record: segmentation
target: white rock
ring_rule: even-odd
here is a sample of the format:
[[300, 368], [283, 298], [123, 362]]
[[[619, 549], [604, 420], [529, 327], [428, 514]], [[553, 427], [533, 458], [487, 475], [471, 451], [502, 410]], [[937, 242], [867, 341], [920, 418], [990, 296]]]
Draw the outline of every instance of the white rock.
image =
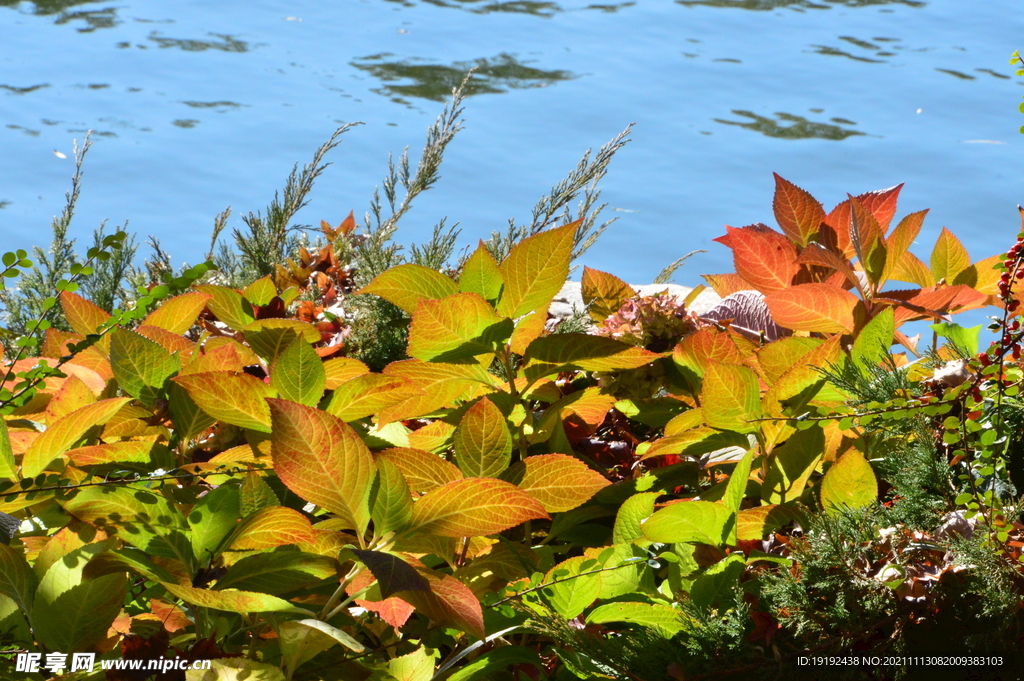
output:
[[[548, 313], [557, 318], [566, 318], [572, 316], [574, 309], [583, 312], [585, 306], [583, 302], [580, 282], [567, 281], [554, 299]], [[667, 290], [670, 295], [682, 302], [693, 288], [674, 284], [645, 284], [643, 285], [630, 285], [642, 296], [650, 296]], [[722, 300], [712, 289], [706, 288], [695, 299], [688, 309], [699, 314], [705, 313], [717, 305]]]

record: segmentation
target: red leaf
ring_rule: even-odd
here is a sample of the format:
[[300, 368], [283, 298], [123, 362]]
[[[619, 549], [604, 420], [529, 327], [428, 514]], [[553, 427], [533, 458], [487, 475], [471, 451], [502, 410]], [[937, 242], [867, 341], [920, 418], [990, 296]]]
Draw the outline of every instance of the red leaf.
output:
[[820, 203], [806, 191], [782, 178], [777, 173], [773, 173], [776, 184], [776, 188], [773, 200], [774, 214], [781, 229], [792, 242], [804, 246], [815, 237], [825, 217], [824, 211]]
[[765, 301], [772, 313], [773, 317], [780, 326], [796, 331], [805, 331], [827, 333], [851, 333], [854, 328], [854, 308], [859, 300], [847, 291], [834, 285], [822, 283], [805, 284], [774, 292], [766, 296]]
[[727, 237], [720, 237], [714, 240], [732, 247], [735, 270], [744, 280], [754, 285], [756, 289], [766, 293], [788, 287], [800, 269], [796, 262], [797, 254], [795, 246], [783, 235], [762, 224], [758, 223], [737, 229], [726, 225]]

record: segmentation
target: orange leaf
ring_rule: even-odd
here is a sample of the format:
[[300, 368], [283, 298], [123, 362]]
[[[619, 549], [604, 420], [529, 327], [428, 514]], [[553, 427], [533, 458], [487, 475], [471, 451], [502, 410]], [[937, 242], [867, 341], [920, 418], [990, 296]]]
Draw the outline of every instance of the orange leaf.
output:
[[936, 281], [944, 280], [948, 283], [952, 283], [957, 276], [971, 265], [969, 254], [966, 249], [956, 236], [944, 226], [932, 252], [930, 261], [932, 273]]
[[436, 623], [450, 625], [483, 639], [485, 633], [482, 609], [479, 601], [470, 589], [452, 576], [421, 567], [418, 571], [430, 584], [430, 591], [402, 591], [396, 595], [414, 606], [417, 611]]
[[200, 313], [212, 298], [209, 294], [198, 292], [190, 292], [167, 299], [155, 310], [146, 317], [143, 324], [158, 327], [177, 335], [183, 334], [191, 328]]
[[67, 449], [84, 435], [89, 429], [98, 424], [104, 424], [129, 402], [130, 398], [114, 398], [93, 403], [78, 409], [57, 420], [49, 426], [45, 432], [35, 439], [24, 454], [21, 473], [23, 478], [31, 478], [36, 476], [58, 457], [63, 457]]
[[75, 332], [83, 336], [97, 332], [98, 327], [110, 318], [110, 314], [80, 295], [68, 291], [60, 292], [59, 298], [67, 320]]
[[[961, 285], [939, 287], [929, 291], [925, 290], [909, 299], [907, 304], [921, 308], [925, 311], [933, 311], [942, 314], [972, 309], [984, 305], [987, 297], [969, 286]], [[931, 316], [920, 311], [900, 306], [895, 311], [896, 327], [907, 321], [918, 319], [927, 318]]]
[[706, 274], [701, 276], [711, 286], [715, 293], [724, 298], [736, 292], [756, 290], [755, 286], [737, 274]]
[[544, 307], [533, 312], [518, 320], [509, 342], [511, 351], [520, 355], [524, 355], [530, 343], [544, 334], [549, 314], [550, 305], [545, 305]]
[[343, 421], [354, 421], [379, 412], [388, 407], [392, 407], [412, 398], [423, 395], [423, 390], [403, 377], [370, 373], [351, 379], [336, 388], [325, 411]]
[[229, 550], [259, 550], [313, 541], [313, 530], [308, 519], [298, 511], [281, 506], [271, 506], [262, 509], [243, 519], [236, 527], [226, 545]]
[[624, 301], [636, 295], [636, 291], [620, 279], [613, 275], [584, 266], [581, 282], [581, 288], [583, 300], [588, 307], [589, 315], [594, 321], [599, 323], [617, 311]]
[[840, 273], [847, 282], [854, 286], [859, 286], [860, 282], [849, 262], [840, 257], [834, 252], [813, 241], [804, 248], [797, 260], [798, 264], [809, 264], [827, 267], [835, 270]]
[[892, 278], [897, 266], [918, 236], [928, 209], [907, 215], [903, 218], [886, 240], [887, 255], [886, 264], [882, 279], [884, 281]]
[[212, 346], [208, 343], [201, 354], [195, 354], [191, 357], [191, 361], [183, 368], [179, 375], [187, 375], [210, 372], [223, 371], [240, 372], [243, 366], [235, 344]]
[[329, 390], [334, 390], [342, 384], [356, 377], [369, 373], [369, 369], [360, 361], [356, 359], [347, 357], [341, 357], [328, 360], [323, 364], [326, 376], [326, 382], [325, 387]]
[[409, 532], [434, 534], [445, 537], [467, 537], [494, 534], [510, 528], [528, 520], [548, 517], [540, 502], [510, 483], [490, 478], [467, 478], [449, 483], [430, 491], [414, 504]]
[[884, 235], [887, 230], [896, 211], [898, 197], [904, 183], [902, 183], [893, 187], [886, 189], [868, 192], [855, 197], [872, 215], [879, 225]]
[[191, 354], [195, 347], [195, 343], [183, 336], [172, 332], [160, 327], [148, 325], [143, 325], [134, 329], [136, 333], [157, 343], [169, 352], [180, 355], [182, 362], [186, 362], [190, 359]]
[[515, 484], [522, 490], [541, 503], [545, 511], [552, 513], [569, 511], [587, 502], [599, 491], [610, 484], [606, 478], [574, 457], [563, 454], [532, 455], [519, 462], [502, 475], [502, 479]]
[[713, 240], [728, 245], [733, 251], [734, 266], [738, 275], [754, 286], [756, 290], [766, 293], [788, 287], [800, 269], [796, 262], [797, 254], [795, 246], [783, 235], [762, 224], [759, 223], [740, 228], [726, 227], [727, 235]]
[[853, 311], [858, 302], [857, 298], [840, 287], [823, 283], [810, 283], [796, 286], [768, 294], [765, 299], [773, 318], [780, 326], [796, 331], [805, 331], [825, 333], [851, 333], [854, 328], [854, 320]]
[[378, 424], [382, 425], [398, 420], [420, 417], [452, 404], [458, 399], [469, 399], [494, 378], [479, 364], [466, 365], [424, 362], [416, 359], [392, 362], [384, 370], [384, 375], [402, 379], [421, 392], [380, 410], [377, 416]]
[[270, 413], [264, 398], [270, 395], [270, 388], [262, 381], [248, 374], [223, 371], [216, 371], [178, 376], [171, 380], [184, 388], [195, 403], [205, 412], [215, 418], [240, 427], [263, 432], [270, 432]]
[[371, 454], [356, 432], [342, 420], [317, 409], [279, 399], [269, 399], [272, 426], [271, 437], [273, 458], [276, 472], [283, 483], [302, 498], [338, 515], [360, 533], [364, 532], [369, 521], [368, 501], [375, 468]]
[[429, 452], [411, 448], [391, 448], [378, 453], [377, 457], [385, 458], [396, 466], [402, 473], [412, 491], [421, 493], [464, 478], [462, 472], [454, 465], [435, 454]]
[[47, 407], [48, 422], [52, 423], [58, 419], [82, 407], [96, 402], [96, 395], [90, 387], [81, 379], [74, 375], [70, 375], [64, 382], [51, 399]]
[[66, 454], [67, 459], [76, 466], [95, 465], [114, 462], [132, 462], [147, 463], [153, 460], [154, 455], [158, 452], [167, 453], [167, 447], [153, 442], [133, 441], [124, 441], [98, 445], [82, 447], [70, 450]]
[[820, 203], [806, 191], [782, 178], [777, 173], [773, 173], [776, 185], [773, 201], [774, 214], [781, 229], [791, 241], [801, 246], [805, 246], [815, 237], [825, 217], [825, 213]]
[[934, 286], [936, 282], [928, 266], [923, 263], [920, 259], [907, 250], [893, 268], [888, 278], [899, 281], [916, 284], [923, 287], [927, 287]]

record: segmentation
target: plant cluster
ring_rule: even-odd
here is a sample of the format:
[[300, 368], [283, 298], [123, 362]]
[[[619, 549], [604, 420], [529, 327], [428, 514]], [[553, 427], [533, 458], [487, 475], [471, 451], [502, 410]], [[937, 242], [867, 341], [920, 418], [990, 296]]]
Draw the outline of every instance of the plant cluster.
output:
[[[436, 180], [440, 152], [458, 126], [457, 100], [428, 135], [428, 151], [414, 173], [403, 155], [384, 187], [390, 218], [378, 202], [362, 233], [351, 216], [336, 227], [323, 222], [318, 243], [289, 242], [290, 220], [323, 163], [319, 152], [264, 218], [252, 214], [235, 239], [279, 239], [272, 261], [215, 273], [211, 263], [173, 274], [165, 267], [132, 304], [111, 312], [75, 291], [91, 264], [73, 265], [6, 369], [0, 401], [0, 634], [5, 651], [94, 652], [103, 657], [213, 659], [212, 672], [166, 672], [159, 679], [361, 680], [614, 679], [653, 681], [801, 672], [795, 660], [810, 653], [1005, 652], [1020, 644], [1023, 531], [1017, 494], [1022, 471], [1019, 282], [1024, 276], [1024, 234], [1007, 254], [973, 262], [952, 232], [943, 228], [927, 264], [910, 252], [925, 211], [894, 221], [900, 187], [849, 197], [828, 213], [810, 194], [776, 175], [775, 229], [762, 224], [731, 228], [718, 241], [734, 251], [735, 272], [704, 277], [725, 300], [700, 319], [667, 295], [642, 298], [614, 275], [584, 268], [582, 286], [590, 324], [552, 330], [547, 311], [595, 229], [593, 199], [566, 217], [567, 196], [602, 175], [620, 137], [537, 206], [531, 226], [514, 227], [452, 263], [454, 240], [442, 227], [406, 261], [389, 241], [410, 197]], [[979, 352], [977, 332], [951, 323], [951, 314], [988, 305], [998, 308], [996, 344]], [[937, 340], [929, 350], [899, 327], [930, 319]], [[120, 232], [89, 252], [103, 262], [127, 242]], [[33, 266], [24, 252], [4, 255], [5, 276]], [[885, 678], [908, 670], [856, 668], [842, 673]], [[45, 324], [59, 308], [67, 330]], [[368, 339], [383, 339], [387, 351], [366, 351]], [[79, 671], [60, 678], [101, 678]]]

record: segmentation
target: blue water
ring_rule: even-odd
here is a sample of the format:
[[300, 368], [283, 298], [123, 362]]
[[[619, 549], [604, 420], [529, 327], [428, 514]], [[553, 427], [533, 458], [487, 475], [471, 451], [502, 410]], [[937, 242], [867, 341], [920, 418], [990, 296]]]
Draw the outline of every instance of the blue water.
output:
[[621, 218], [585, 257], [586, 264], [642, 283], [681, 254], [704, 247], [675, 277], [679, 283], [694, 284], [699, 273], [731, 270], [729, 250], [710, 241], [729, 225], [771, 221], [772, 170], [809, 190], [830, 207], [847, 195], [906, 182], [899, 213], [932, 208], [916, 252], [926, 258], [943, 224], [962, 236], [975, 259], [1005, 249], [1020, 225], [1015, 205], [1023, 199], [1019, 103], [1024, 83], [1007, 63], [1010, 52], [1024, 45], [1019, 3], [1008, 0], [891, 1], [877, 0], [649, 0], [599, 5], [582, 1], [418, 0], [99, 2], [0, 0], [0, 229], [4, 250], [42, 242], [70, 184], [72, 141], [95, 130], [75, 230], [84, 238], [104, 219], [159, 238], [177, 263], [198, 261], [207, 249], [212, 217], [230, 204], [237, 214], [264, 208], [295, 162], [305, 162], [340, 122], [362, 121], [335, 151], [300, 222], [339, 221], [352, 209], [360, 216], [385, 172], [388, 152], [416, 151], [445, 94], [468, 66], [480, 66], [479, 93], [466, 100], [466, 127], [448, 150], [439, 187], [423, 195], [403, 222], [400, 240], [422, 240], [441, 217], [461, 224], [464, 244], [505, 227], [510, 216], [526, 220], [534, 201], [573, 166], [585, 149], [599, 146], [634, 121], [633, 141], [618, 155], [604, 184], [609, 217]]

